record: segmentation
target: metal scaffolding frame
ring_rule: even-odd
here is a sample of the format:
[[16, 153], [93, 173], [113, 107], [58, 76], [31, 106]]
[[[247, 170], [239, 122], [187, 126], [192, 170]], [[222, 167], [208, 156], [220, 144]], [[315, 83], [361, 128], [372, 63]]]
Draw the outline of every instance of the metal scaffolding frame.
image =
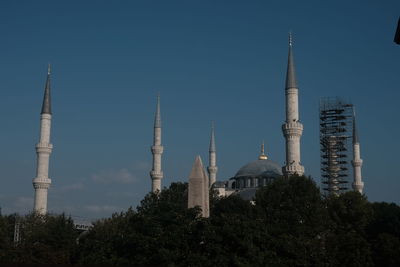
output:
[[323, 188], [328, 194], [335, 194], [337, 195], [347, 190], [349, 181], [348, 180], [349, 175], [351, 154], [352, 148], [351, 146], [353, 122], [353, 105], [336, 97], [334, 98], [321, 98], [319, 110], [320, 136], [321, 173]]

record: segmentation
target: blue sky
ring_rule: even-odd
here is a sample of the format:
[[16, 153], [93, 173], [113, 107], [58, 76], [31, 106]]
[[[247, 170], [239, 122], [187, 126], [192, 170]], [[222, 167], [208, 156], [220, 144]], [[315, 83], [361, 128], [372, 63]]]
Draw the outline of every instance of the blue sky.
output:
[[231, 178], [241, 166], [257, 158], [261, 141], [265, 139], [268, 158], [284, 164], [284, 140], [280, 127], [284, 120], [284, 86], [287, 58], [287, 34], [292, 30], [294, 37], [294, 52], [300, 96], [300, 117], [304, 125], [302, 141], [302, 161], [308, 175], [320, 183], [318, 125], [318, 105], [320, 97], [339, 96], [355, 104], [357, 112], [366, 195], [372, 201], [400, 202], [400, 176], [397, 170], [399, 145], [400, 47], [393, 42], [400, 6], [400, 1], [2, 1], [0, 5], [0, 67], [0, 126], [0, 161], [1, 177], [0, 203], [3, 213], [19, 212], [26, 213], [32, 210], [36, 155], [34, 148], [39, 138], [39, 117], [48, 61], [53, 65], [52, 89], [53, 109], [52, 142], [54, 146], [50, 169], [49, 210], [90, 218], [100, 218], [138, 204], [150, 189], [151, 147], [156, 95], [160, 91], [163, 126], [163, 153], [164, 187], [175, 181], [186, 181], [196, 154], [200, 154], [206, 163], [211, 121], [215, 120], [219, 180]]

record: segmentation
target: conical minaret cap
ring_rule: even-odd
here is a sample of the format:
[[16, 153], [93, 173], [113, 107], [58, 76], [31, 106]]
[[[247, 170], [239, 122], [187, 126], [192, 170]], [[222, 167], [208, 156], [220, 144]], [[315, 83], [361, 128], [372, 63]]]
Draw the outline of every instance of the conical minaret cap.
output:
[[158, 93], [157, 98], [157, 102], [155, 118], [154, 127], [157, 128], [161, 128], [161, 121], [160, 104], [160, 96]]
[[292, 36], [290, 32], [289, 34], [289, 44], [288, 61], [286, 79], [286, 89], [293, 88], [298, 88], [296, 78], [295, 72], [295, 68], [293, 56], [292, 47]]
[[196, 158], [192, 168], [191, 172], [189, 176], [189, 179], [203, 179], [204, 177], [204, 169], [201, 158], [199, 155], [195, 157]]
[[47, 78], [46, 82], [44, 95], [42, 107], [41, 114], [52, 114], [51, 111], [51, 87], [50, 83], [51, 77], [51, 72], [50, 65], [49, 63], [48, 68]]
[[211, 132], [210, 143], [209, 148], [209, 152], [216, 152], [215, 138], [214, 127], [214, 123], [212, 123]]
[[353, 119], [353, 144], [359, 143], [358, 130], [357, 132], [356, 121], [355, 114], [354, 112]]

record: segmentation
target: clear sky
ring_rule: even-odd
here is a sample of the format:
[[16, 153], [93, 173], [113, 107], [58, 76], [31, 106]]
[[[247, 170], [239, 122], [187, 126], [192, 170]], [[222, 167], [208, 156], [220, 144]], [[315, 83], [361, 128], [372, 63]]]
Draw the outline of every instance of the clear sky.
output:
[[199, 153], [207, 163], [211, 120], [215, 121], [216, 129], [218, 180], [231, 178], [241, 166], [257, 158], [261, 141], [266, 141], [266, 152], [270, 159], [284, 164], [284, 139], [280, 128], [284, 118], [284, 85], [287, 59], [288, 31], [294, 34], [294, 53], [300, 97], [300, 118], [304, 125], [302, 141], [302, 162], [308, 175], [320, 183], [318, 107], [320, 96], [340, 96], [354, 103], [357, 113], [366, 196], [372, 201], [400, 202], [400, 177], [398, 167], [400, 120], [400, 46], [392, 42], [400, 12], [400, 0], [386, 1], [1, 1], [0, 6], [0, 148], [0, 203], [3, 213], [28, 213], [33, 207], [33, 193], [32, 180], [35, 175], [36, 154], [34, 149], [39, 137], [39, 119], [48, 62], [53, 65], [52, 88], [53, 114], [52, 142], [54, 147], [50, 162], [49, 210], [90, 218], [104, 217], [136, 205], [150, 189], [151, 147], [156, 96], [160, 91], [163, 126], [163, 187], [175, 181], [186, 181], [195, 157]]

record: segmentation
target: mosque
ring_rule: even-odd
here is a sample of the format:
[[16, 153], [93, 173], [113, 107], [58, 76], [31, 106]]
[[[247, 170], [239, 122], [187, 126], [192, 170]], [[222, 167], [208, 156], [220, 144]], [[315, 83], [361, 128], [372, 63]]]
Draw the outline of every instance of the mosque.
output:
[[[292, 38], [289, 34], [289, 50], [285, 90], [286, 96], [286, 120], [282, 126], [282, 131], [286, 141], [286, 164], [282, 167], [277, 163], [267, 158], [264, 152], [264, 144], [262, 144], [261, 153], [257, 160], [249, 163], [239, 169], [235, 176], [226, 181], [217, 181], [216, 177], [218, 169], [216, 162], [216, 150], [214, 128], [212, 126], [209, 150], [209, 164], [207, 169], [209, 178], [208, 186], [213, 188], [218, 191], [219, 195], [224, 196], [232, 194], [238, 194], [247, 199], [251, 199], [254, 195], [257, 188], [265, 185], [272, 180], [283, 175], [288, 176], [296, 173], [300, 175], [304, 175], [304, 168], [301, 164], [300, 155], [300, 139], [302, 135], [303, 126], [299, 119], [298, 100], [298, 88], [296, 80], [295, 69], [292, 48]], [[152, 191], [155, 192], [161, 189], [161, 181], [163, 174], [161, 167], [161, 157], [163, 150], [161, 143], [161, 127], [160, 100], [158, 96], [155, 118], [154, 131], [154, 143], [151, 149], [153, 156], [153, 167], [150, 173], [152, 181]], [[196, 164], [202, 164], [201, 160], [196, 159]], [[194, 166], [193, 169], [204, 168], [201, 166]], [[191, 178], [189, 176], [189, 188]]]
[[[299, 120], [298, 95], [299, 91], [296, 79], [291, 35], [289, 35], [289, 47], [285, 89], [286, 103], [286, 119], [282, 125], [282, 131], [285, 141], [286, 160], [283, 166], [269, 159], [264, 152], [264, 143], [261, 147], [261, 152], [258, 158], [240, 168], [235, 176], [225, 181], [217, 180], [217, 155], [214, 127], [212, 126], [209, 149], [209, 155], [207, 171], [204, 170], [203, 164], [199, 156], [196, 159], [189, 177], [189, 207], [198, 206], [202, 207], [204, 217], [208, 217], [209, 213], [208, 205], [209, 189], [214, 188], [220, 196], [227, 196], [231, 194], [237, 194], [246, 199], [251, 200], [257, 188], [267, 185], [270, 181], [282, 176], [289, 176], [294, 174], [303, 175], [305, 170], [301, 163], [300, 142], [303, 130], [303, 125]], [[33, 186], [35, 190], [34, 211], [44, 215], [47, 211], [47, 193], [52, 180], [48, 177], [49, 159], [53, 146], [50, 142], [51, 119], [50, 74], [49, 66], [41, 114], [40, 140], [36, 146], [37, 158], [37, 167], [36, 176], [33, 180]], [[163, 146], [162, 141], [162, 129], [160, 105], [160, 97], [157, 95], [157, 100], [154, 125], [154, 137], [151, 151], [153, 156], [152, 167], [150, 174], [152, 185], [151, 192], [161, 191], [161, 182], [163, 178], [162, 163]], [[354, 178], [353, 189], [362, 193], [364, 183], [361, 180], [361, 166], [362, 162], [360, 158], [358, 138], [353, 140], [353, 156]]]

